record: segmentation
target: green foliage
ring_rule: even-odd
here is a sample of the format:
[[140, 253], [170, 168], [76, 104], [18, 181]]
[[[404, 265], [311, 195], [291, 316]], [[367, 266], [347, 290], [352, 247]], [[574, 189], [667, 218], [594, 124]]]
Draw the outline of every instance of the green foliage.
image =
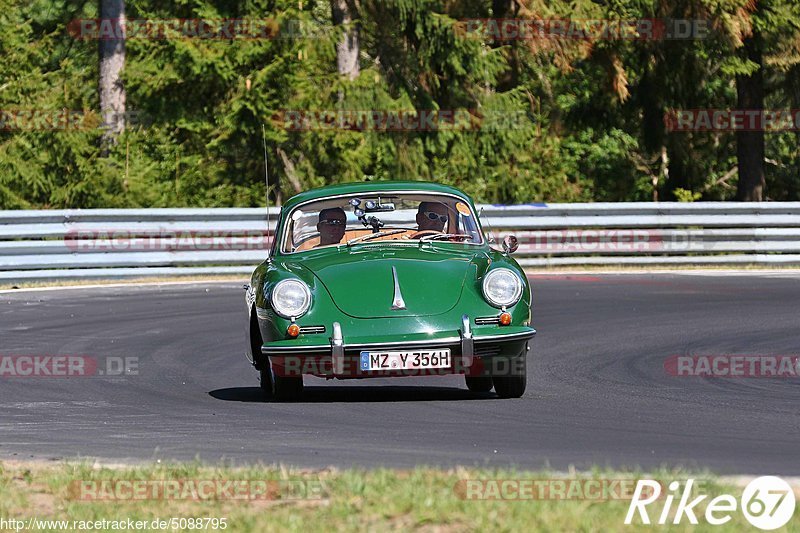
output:
[[677, 201], [682, 202], [693, 202], [699, 200], [702, 196], [702, 194], [691, 191], [681, 188], [676, 188], [674, 191], [675, 196]]
[[[0, 208], [199, 206], [253, 206], [262, 204], [264, 169], [262, 127], [265, 131], [274, 197], [279, 201], [301, 190], [330, 183], [365, 179], [419, 179], [455, 184], [485, 202], [580, 201], [648, 201], [656, 194], [663, 199], [731, 199], [735, 191], [736, 146], [733, 133], [667, 132], [662, 118], [668, 109], [735, 108], [735, 76], [765, 68], [768, 108], [800, 108], [799, 6], [789, 0], [765, 0], [757, 10], [746, 0], [690, 0], [668, 3], [646, 0], [525, 2], [417, 0], [361, 0], [353, 16], [360, 37], [359, 76], [351, 81], [337, 72], [336, 45], [346, 29], [333, 26], [328, 0], [128, 0], [126, 8], [128, 19], [263, 19], [284, 32], [271, 39], [128, 39], [124, 79], [131, 121], [106, 156], [101, 156], [97, 88], [97, 41], [74, 38], [66, 29], [72, 20], [98, 17], [98, 3], [84, 0], [0, 0], [0, 111], [69, 112], [80, 118], [80, 128], [32, 128], [29, 121], [0, 127]], [[708, 39], [669, 41], [540, 39], [502, 42], [464, 31], [464, 20], [494, 17], [545, 18], [679, 18], [708, 20]], [[356, 113], [370, 111], [399, 114], [417, 111], [470, 113], [469, 127], [411, 131], [336, 128], [292, 129], [282, 119], [287, 111]], [[767, 189], [770, 199], [800, 199], [798, 137], [793, 132], [767, 135]], [[753, 27], [764, 35], [765, 66], [743, 60], [737, 50]]]

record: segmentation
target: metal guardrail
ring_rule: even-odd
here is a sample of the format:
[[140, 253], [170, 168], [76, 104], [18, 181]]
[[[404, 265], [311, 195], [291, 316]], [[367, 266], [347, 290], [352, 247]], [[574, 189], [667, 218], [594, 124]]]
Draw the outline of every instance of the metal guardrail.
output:
[[[723, 203], [622, 203], [495, 205], [481, 205], [483, 226], [499, 240], [506, 234], [515, 233], [521, 245], [515, 256], [522, 266], [539, 267], [566, 265], [696, 265], [800, 264], [800, 203]], [[273, 207], [268, 216], [263, 208], [184, 209], [104, 209], [82, 210], [0, 211], [0, 281], [111, 278], [211, 274], [248, 274], [266, 255], [279, 210]]]

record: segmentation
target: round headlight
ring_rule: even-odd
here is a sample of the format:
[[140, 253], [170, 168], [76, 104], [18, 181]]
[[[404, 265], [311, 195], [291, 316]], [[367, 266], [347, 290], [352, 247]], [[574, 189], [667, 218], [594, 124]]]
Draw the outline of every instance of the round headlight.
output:
[[523, 285], [518, 275], [506, 268], [498, 268], [488, 272], [484, 278], [482, 287], [484, 296], [489, 303], [496, 307], [512, 306], [520, 299], [523, 289]]
[[307, 285], [301, 281], [296, 279], [287, 279], [279, 282], [275, 285], [272, 291], [271, 302], [273, 308], [277, 314], [285, 318], [296, 318], [301, 316], [307, 312], [311, 303], [311, 294]]

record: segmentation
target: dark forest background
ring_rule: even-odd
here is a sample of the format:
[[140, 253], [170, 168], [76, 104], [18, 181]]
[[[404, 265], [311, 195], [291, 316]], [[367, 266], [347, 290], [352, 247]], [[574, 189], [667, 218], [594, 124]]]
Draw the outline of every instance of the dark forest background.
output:
[[[440, 1], [434, 0], [249, 0], [235, 1], [171, 0], [86, 1], [0, 0], [0, 209], [81, 207], [256, 206], [264, 203], [264, 128], [275, 201], [322, 184], [366, 179], [426, 179], [459, 186], [482, 202], [521, 203], [536, 201], [797, 200], [800, 195], [800, 132], [667, 131], [664, 113], [684, 109], [800, 109], [800, 3], [795, 0]], [[691, 39], [504, 39], [495, 34], [466, 32], [464, 20], [492, 18], [588, 20], [684, 19], [705, 21], [707, 36]], [[75, 20], [120, 17], [131, 19], [269, 19], [277, 34], [265, 39], [129, 38], [124, 41], [75, 38]], [[276, 118], [287, 110], [459, 110], [471, 113], [477, 128], [424, 131], [384, 131], [326, 128], [297, 131]], [[58, 113], [75, 113], [81, 128], [47, 128], [19, 116]], [[508, 117], [493, 126], [486, 117]]]

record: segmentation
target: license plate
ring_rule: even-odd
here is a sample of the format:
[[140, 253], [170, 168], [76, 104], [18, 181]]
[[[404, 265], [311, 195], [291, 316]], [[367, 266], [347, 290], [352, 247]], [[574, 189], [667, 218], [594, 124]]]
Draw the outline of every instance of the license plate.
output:
[[364, 351], [360, 352], [360, 367], [362, 371], [385, 370], [434, 369], [451, 367], [450, 349], [441, 349], [438, 350], [398, 351], [380, 352], [372, 352]]

